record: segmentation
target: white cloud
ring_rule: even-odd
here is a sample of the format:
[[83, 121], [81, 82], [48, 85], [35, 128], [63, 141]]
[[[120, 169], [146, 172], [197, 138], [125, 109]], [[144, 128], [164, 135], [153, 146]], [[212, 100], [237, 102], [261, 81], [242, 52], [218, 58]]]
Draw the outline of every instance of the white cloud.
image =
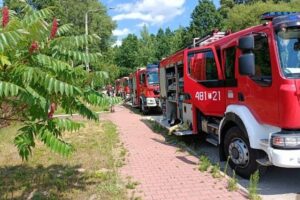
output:
[[128, 28], [123, 28], [125, 29], [119, 29], [113, 30], [113, 35], [115, 36], [119, 36], [117, 37], [121, 36], [125, 36], [129, 34], [130, 32]]
[[113, 20], [117, 20], [115, 21], [130, 19], [142, 20], [153, 25], [156, 24], [162, 24], [171, 20], [175, 17], [182, 14], [184, 11], [184, 4], [186, 0], [172, 0], [174, 1], [166, 0], [139, 0], [138, 2], [132, 3], [119, 4], [116, 11], [117, 11], [121, 13], [113, 17]]
[[113, 47], [117, 46], [121, 46], [122, 44], [122, 40], [118, 40], [111, 46]]
[[120, 21], [118, 20], [131, 19], [140, 19], [146, 21], [148, 21], [152, 19], [152, 16], [149, 14], [145, 14], [138, 12], [130, 12], [132, 13], [120, 14], [113, 17], [113, 20]]
[[144, 22], [137, 24], [137, 27], [144, 27], [144, 26], [148, 27], [150, 25], [148, 23]]

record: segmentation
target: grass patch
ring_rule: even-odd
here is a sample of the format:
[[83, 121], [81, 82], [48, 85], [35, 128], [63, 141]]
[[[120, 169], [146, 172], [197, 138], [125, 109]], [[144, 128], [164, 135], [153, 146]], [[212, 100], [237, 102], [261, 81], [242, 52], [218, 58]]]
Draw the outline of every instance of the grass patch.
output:
[[258, 190], [259, 177], [259, 172], [258, 169], [255, 173], [250, 176], [249, 189], [248, 187], [249, 195], [249, 199], [252, 200], [261, 200], [261, 198], [258, 194], [257, 190]]
[[136, 189], [136, 185], [137, 187], [140, 183], [136, 181], [133, 181], [131, 176], [128, 176], [127, 179], [126, 188], [132, 190]]
[[211, 165], [211, 163], [208, 157], [204, 155], [201, 155], [199, 160], [200, 160], [199, 164], [199, 168], [198, 169], [202, 172], [207, 171], [208, 169]]
[[237, 186], [238, 181], [236, 177], [235, 171], [233, 171], [233, 176], [228, 179], [228, 184], [227, 189], [230, 191], [237, 191], [238, 189], [238, 184]]
[[144, 121], [146, 124], [147, 125], [156, 133], [167, 134], [168, 132], [168, 130], [164, 127], [162, 126], [158, 123], [152, 120], [144, 120]]
[[126, 186], [127, 189], [135, 189], [138, 184], [139, 186], [139, 183], [137, 182], [131, 182], [131, 181], [127, 183]]
[[213, 165], [211, 168], [211, 171], [210, 171], [212, 175], [213, 178], [221, 178], [222, 176], [220, 172], [220, 165], [219, 164], [215, 164], [217, 165]]
[[127, 199], [125, 184], [121, 182], [118, 172], [118, 164], [126, 155], [125, 151], [120, 144], [115, 125], [110, 122], [106, 121], [101, 123], [91, 122], [86, 122], [86, 126], [78, 132], [72, 133], [65, 133], [64, 138], [72, 143], [76, 150], [72, 155], [66, 158], [50, 152], [43, 144], [37, 143], [32, 156], [28, 162], [22, 162], [13, 143], [13, 140], [19, 127], [17, 125], [5, 128], [0, 130], [0, 199], [83, 199], [97, 199], [120, 200]]
[[[99, 107], [101, 106], [98, 106], [88, 105], [88, 108], [95, 112], [97, 112], [110, 111], [110, 105], [106, 105]], [[66, 112], [63, 108], [59, 106], [56, 110], [55, 113], [57, 115], [62, 114], [66, 114]]]

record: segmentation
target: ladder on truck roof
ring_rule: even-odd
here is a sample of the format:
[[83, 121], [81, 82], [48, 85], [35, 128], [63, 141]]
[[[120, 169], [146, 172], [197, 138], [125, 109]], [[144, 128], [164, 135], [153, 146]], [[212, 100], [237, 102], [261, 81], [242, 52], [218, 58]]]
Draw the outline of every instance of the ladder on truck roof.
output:
[[213, 33], [206, 36], [202, 38], [195, 38], [193, 39], [193, 43], [192, 47], [198, 47], [203, 46], [220, 39], [227, 35], [226, 32], [213, 32]]

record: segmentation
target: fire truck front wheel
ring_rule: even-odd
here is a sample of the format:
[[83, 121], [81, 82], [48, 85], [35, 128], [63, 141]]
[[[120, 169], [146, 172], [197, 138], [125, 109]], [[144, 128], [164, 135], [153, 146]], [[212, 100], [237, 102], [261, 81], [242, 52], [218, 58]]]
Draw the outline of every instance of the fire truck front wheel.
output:
[[258, 168], [258, 164], [256, 161], [257, 157], [257, 153], [256, 150], [251, 148], [249, 142], [249, 140], [246, 133], [239, 128], [240, 127], [235, 126], [235, 127], [230, 128], [227, 132], [224, 139], [224, 150], [226, 158], [230, 157], [229, 158], [229, 164], [234, 171], [239, 175], [244, 178], [249, 178]]

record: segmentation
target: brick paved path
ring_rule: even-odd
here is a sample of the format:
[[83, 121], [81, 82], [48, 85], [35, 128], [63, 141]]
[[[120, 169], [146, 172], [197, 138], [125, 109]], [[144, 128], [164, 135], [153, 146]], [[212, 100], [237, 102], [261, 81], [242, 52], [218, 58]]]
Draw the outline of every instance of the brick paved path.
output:
[[178, 152], [176, 147], [168, 145], [164, 141], [164, 137], [153, 132], [141, 121], [142, 117], [133, 113], [125, 107], [115, 107], [115, 113], [110, 114], [105, 117], [115, 123], [119, 128], [121, 140], [129, 152], [127, 158], [126, 164], [121, 170], [122, 177], [132, 177], [132, 180], [140, 183], [136, 188], [136, 192], [135, 196], [139, 196], [146, 200], [184, 200], [192, 200], [237, 199], [246, 199], [241, 191], [235, 192], [228, 192], [226, 188], [227, 182], [224, 178], [220, 180], [212, 178], [209, 173], [203, 173], [197, 170], [198, 163], [198, 159], [185, 153]]

